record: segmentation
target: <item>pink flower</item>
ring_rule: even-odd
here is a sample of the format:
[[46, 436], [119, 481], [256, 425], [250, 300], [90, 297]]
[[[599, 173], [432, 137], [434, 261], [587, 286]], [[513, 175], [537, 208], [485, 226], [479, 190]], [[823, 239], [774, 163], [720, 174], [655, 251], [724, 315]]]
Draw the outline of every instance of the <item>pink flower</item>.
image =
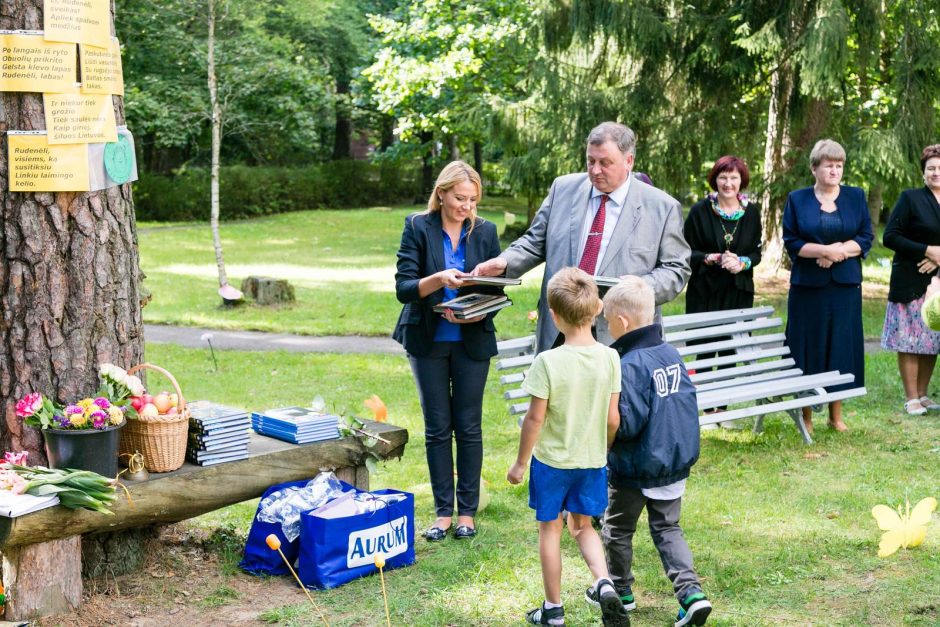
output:
[[11, 471], [0, 472], [0, 489], [10, 490], [15, 494], [20, 494], [24, 493], [27, 487], [26, 481], [19, 475], [15, 472]]
[[33, 415], [39, 411], [42, 407], [43, 403], [42, 395], [39, 393], [30, 393], [16, 403], [15, 408], [17, 416], [25, 418]]
[[17, 465], [27, 465], [28, 451], [23, 451], [16, 453], [9, 451], [5, 453], [3, 458], [6, 463]]
[[107, 412], [101, 410], [97, 410], [92, 412], [90, 417], [92, 418], [92, 424], [95, 429], [101, 429], [107, 426], [110, 418]]
[[111, 404], [107, 398], [101, 397], [96, 397], [93, 402], [96, 406], [104, 410], [107, 410]]

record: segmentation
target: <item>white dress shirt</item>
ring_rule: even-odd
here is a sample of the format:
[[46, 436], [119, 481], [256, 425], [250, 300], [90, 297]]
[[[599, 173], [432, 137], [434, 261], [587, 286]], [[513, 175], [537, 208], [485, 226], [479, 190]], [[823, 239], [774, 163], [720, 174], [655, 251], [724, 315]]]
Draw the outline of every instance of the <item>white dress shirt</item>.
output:
[[[600, 268], [609, 243], [622, 211], [632, 178], [631, 173], [622, 185], [608, 194], [608, 198], [605, 208], [605, 223], [595, 270], [595, 274]], [[600, 206], [601, 196], [605, 193], [592, 186], [591, 197], [588, 204], [589, 210], [585, 216], [579, 244], [577, 262], [581, 260], [593, 220]]]

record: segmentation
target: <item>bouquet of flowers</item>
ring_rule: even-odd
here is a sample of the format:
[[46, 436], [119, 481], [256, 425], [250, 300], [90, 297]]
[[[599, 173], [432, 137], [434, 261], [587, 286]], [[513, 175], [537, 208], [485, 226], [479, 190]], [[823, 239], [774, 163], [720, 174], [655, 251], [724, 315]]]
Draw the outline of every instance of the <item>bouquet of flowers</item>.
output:
[[138, 377], [130, 375], [122, 369], [111, 364], [103, 364], [99, 370], [101, 385], [95, 396], [82, 399], [63, 406], [37, 392], [28, 394], [15, 404], [16, 413], [27, 425], [43, 429], [51, 428], [76, 430], [81, 429], [104, 429], [110, 426], [121, 424], [125, 418], [137, 418], [137, 413], [129, 400], [132, 395], [144, 393], [144, 386]]
[[109, 479], [91, 471], [62, 469], [50, 469], [40, 466], [31, 467], [26, 465], [28, 452], [17, 453], [7, 452], [0, 463], [0, 489], [9, 490], [15, 494], [27, 493], [35, 496], [58, 495], [60, 504], [70, 509], [84, 508], [106, 514], [113, 515], [108, 507], [116, 498], [116, 479]]

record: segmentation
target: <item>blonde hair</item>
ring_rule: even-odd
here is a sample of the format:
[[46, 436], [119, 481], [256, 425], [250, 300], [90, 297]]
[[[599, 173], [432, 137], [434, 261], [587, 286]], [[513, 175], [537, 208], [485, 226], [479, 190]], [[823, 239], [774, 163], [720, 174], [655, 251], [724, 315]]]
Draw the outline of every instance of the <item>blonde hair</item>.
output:
[[[461, 160], [456, 160], [446, 165], [439, 174], [428, 202], [426, 213], [440, 212], [442, 208], [441, 193], [449, 190], [462, 182], [471, 182], [477, 189], [477, 201], [481, 201], [483, 194], [483, 189], [481, 177], [472, 166]], [[477, 221], [476, 208], [471, 210], [471, 217], [468, 235], [471, 233]]]
[[812, 168], [816, 168], [825, 160], [844, 163], [846, 160], [846, 153], [843, 147], [836, 141], [829, 139], [823, 139], [816, 142], [810, 154], [810, 163]]
[[576, 267], [566, 267], [555, 273], [548, 283], [547, 288], [548, 303], [551, 310], [565, 322], [574, 326], [581, 327], [591, 323], [597, 314], [600, 301], [596, 284], [593, 278], [584, 271]]
[[655, 312], [655, 295], [651, 286], [639, 277], [630, 275], [622, 278], [619, 283], [608, 291], [603, 300], [605, 315], [610, 316], [627, 316], [633, 324], [638, 327], [652, 324]]

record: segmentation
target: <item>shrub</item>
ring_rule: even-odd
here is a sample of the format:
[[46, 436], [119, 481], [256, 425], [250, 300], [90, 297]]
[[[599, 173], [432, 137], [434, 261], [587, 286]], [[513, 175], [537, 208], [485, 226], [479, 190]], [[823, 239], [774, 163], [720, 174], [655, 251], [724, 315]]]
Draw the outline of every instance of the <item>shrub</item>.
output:
[[[235, 219], [282, 212], [311, 209], [361, 207], [410, 201], [417, 193], [420, 185], [414, 168], [386, 163], [374, 164], [364, 161], [344, 160], [297, 168], [234, 166], [222, 167], [220, 173], [220, 215], [225, 219]], [[144, 221], [209, 220], [210, 211], [210, 193], [209, 170], [205, 168], [190, 168], [172, 177], [142, 173], [134, 188], [137, 220]]]

